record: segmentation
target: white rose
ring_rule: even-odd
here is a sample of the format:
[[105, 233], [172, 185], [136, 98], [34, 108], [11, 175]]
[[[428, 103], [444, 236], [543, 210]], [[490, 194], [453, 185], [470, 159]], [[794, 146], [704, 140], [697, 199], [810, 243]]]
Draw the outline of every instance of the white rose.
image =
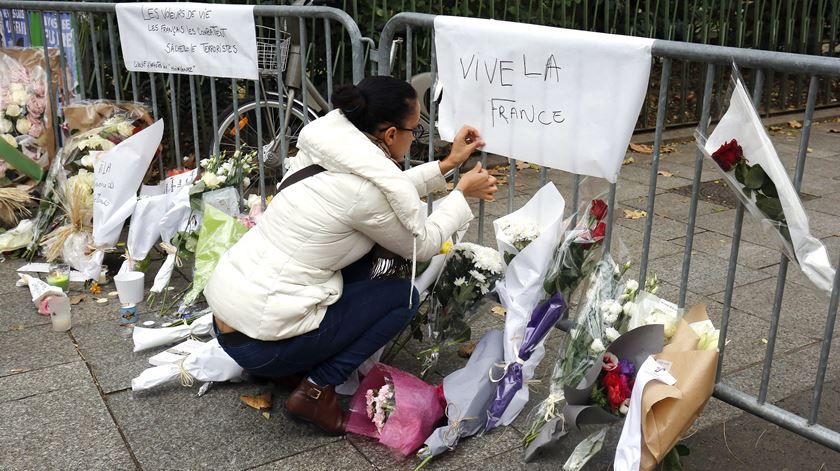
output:
[[12, 83], [9, 87], [9, 91], [13, 93], [19, 91], [24, 91], [25, 89], [24, 83], [16, 82]]
[[227, 176], [225, 175], [217, 175], [218, 180], [220, 185], [225, 183]]
[[205, 172], [201, 179], [205, 184], [208, 189], [213, 189], [217, 188], [223, 182], [214, 173], [210, 172]]
[[28, 119], [18, 119], [16, 123], [16, 127], [17, 131], [21, 134], [27, 134], [31, 127], [31, 124]]
[[630, 291], [635, 291], [639, 288], [639, 284], [638, 281], [632, 279], [628, 281], [626, 285], [626, 289]]
[[11, 132], [13, 125], [14, 124], [10, 121], [5, 119], [1, 119], [3, 120], [0, 120], [0, 133], [7, 133]]
[[612, 300], [603, 300], [600, 305], [600, 309], [601, 311], [606, 313], [610, 312], [610, 311], [612, 304]]
[[249, 194], [247, 201], [246, 200], [246, 205], [249, 209], [256, 206], [261, 204], [261, 199], [260, 195], [252, 194], [250, 196]]
[[25, 105], [29, 99], [29, 94], [24, 90], [18, 90], [11, 93], [11, 101], [21, 106]]
[[611, 325], [615, 323], [618, 319], [618, 315], [613, 313], [609, 310], [604, 312], [604, 321], [605, 321], [607, 325]]
[[19, 116], [21, 112], [21, 107], [16, 104], [10, 104], [6, 109], [6, 115], [12, 117], [17, 117]]
[[250, 178], [246, 177], [244, 177], [243, 180], [243, 186], [246, 187], [250, 186], [251, 180], [250, 182]]
[[605, 348], [602, 341], [599, 339], [595, 339], [590, 346], [590, 351], [596, 354], [601, 353], [605, 351]]
[[630, 315], [632, 310], [634, 306], [634, 302], [628, 302], [623, 305], [623, 306], [622, 310], [625, 315]]
[[616, 329], [612, 327], [608, 327], [605, 331], [605, 336], [608, 341], [611, 342], [615, 341], [620, 335], [618, 331]]
[[130, 123], [123, 121], [117, 125], [117, 130], [119, 134], [125, 137], [129, 137], [133, 135], [134, 127]]
[[2, 138], [11, 146], [15, 148], [18, 146], [15, 137], [9, 134], [2, 134]]
[[89, 153], [80, 159], [80, 164], [85, 167], [89, 168], [93, 168], [94, 164], [94, 159], [92, 154]]
[[612, 302], [609, 308], [609, 310], [610, 314], [613, 315], [617, 316], [621, 313], [623, 312], [623, 308], [621, 304], [617, 302], [613, 301]]
[[621, 415], [625, 415], [626, 416], [629, 411], [629, 403], [630, 403], [629, 399], [625, 399], [625, 400], [619, 407], [619, 411]]

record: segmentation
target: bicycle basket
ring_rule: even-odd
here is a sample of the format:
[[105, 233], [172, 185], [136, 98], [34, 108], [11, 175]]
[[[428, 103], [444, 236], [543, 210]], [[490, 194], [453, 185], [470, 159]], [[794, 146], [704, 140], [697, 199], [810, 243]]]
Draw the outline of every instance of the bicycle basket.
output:
[[[291, 39], [290, 34], [284, 31], [280, 31], [266, 26], [256, 25], [257, 31], [257, 54], [258, 68], [260, 73], [266, 75], [273, 75], [285, 71]], [[279, 43], [279, 52], [278, 49], [278, 41]]]

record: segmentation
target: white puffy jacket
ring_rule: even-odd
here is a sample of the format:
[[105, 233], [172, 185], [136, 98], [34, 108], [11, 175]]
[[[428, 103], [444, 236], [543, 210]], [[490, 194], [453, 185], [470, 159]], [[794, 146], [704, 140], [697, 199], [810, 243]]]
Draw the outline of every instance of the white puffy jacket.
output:
[[[328, 170], [287, 187], [274, 198], [258, 224], [222, 257], [204, 292], [213, 313], [231, 327], [254, 339], [277, 340], [300, 335], [318, 328], [328, 306], [340, 299], [344, 287], [340, 270], [368, 253], [375, 243], [407, 259], [411, 259], [415, 246], [417, 261], [428, 260], [439, 251], [444, 241], [473, 218], [472, 212], [461, 192], [452, 192], [427, 219], [422, 217], [419, 196], [446, 187], [437, 162], [428, 163], [403, 172], [337, 109], [309, 124], [301, 131], [298, 142], [299, 151], [288, 175], [311, 164], [319, 164]], [[406, 293], [406, 304], [411, 295]]]

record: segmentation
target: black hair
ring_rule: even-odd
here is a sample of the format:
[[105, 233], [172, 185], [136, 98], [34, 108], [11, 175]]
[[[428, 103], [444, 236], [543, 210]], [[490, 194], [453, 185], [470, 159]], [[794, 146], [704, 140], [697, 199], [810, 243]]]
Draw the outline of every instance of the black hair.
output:
[[385, 123], [395, 126], [405, 126], [405, 121], [412, 112], [411, 103], [417, 99], [417, 93], [411, 85], [404, 81], [388, 76], [371, 76], [364, 79], [357, 85], [347, 85], [338, 88], [332, 95], [332, 102], [335, 107], [341, 110], [348, 119], [361, 131], [373, 134], [379, 130]]

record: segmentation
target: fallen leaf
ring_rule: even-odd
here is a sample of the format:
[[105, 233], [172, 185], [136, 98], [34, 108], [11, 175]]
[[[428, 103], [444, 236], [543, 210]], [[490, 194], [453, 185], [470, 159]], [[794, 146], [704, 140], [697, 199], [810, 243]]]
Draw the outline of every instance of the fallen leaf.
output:
[[108, 297], [116, 297], [118, 296], [118, 292], [116, 291], [112, 291], [107, 294]]
[[814, 149], [810, 147], [807, 147], [806, 149], [809, 153], [814, 151]]
[[676, 151], [676, 147], [673, 145], [662, 145], [660, 151], [661, 154], [665, 154], [672, 153]]
[[267, 412], [262, 412], [262, 416], [267, 420], [270, 419], [271, 416], [269, 412], [265, 411]]
[[722, 212], [727, 210], [724, 208], [717, 207], [713, 207], [712, 210], [713, 212], [717, 213]]
[[761, 341], [763, 344], [767, 344], [768, 342], [769, 341], [765, 338], [762, 338]]
[[796, 120], [792, 120], [787, 123], [790, 128], [794, 129], [798, 129], [802, 128], [802, 124], [798, 121]]
[[453, 182], [448, 182], [447, 185], [447, 190], [453, 190], [455, 186], [455, 183]]
[[647, 212], [643, 210], [630, 210], [624, 209], [624, 216], [626, 219], [630, 219], [634, 220], [637, 219], [641, 219], [647, 216]]
[[830, 129], [828, 129], [828, 133], [836, 133], [840, 134], [840, 129], [836, 129], [832, 128]]
[[476, 346], [476, 342], [469, 342], [464, 344], [459, 348], [457, 353], [459, 357], [464, 358], [469, 358], [475, 350]]
[[18, 374], [22, 373], [26, 371], [24, 368], [15, 368], [10, 370], [9, 370], [11, 374]]
[[517, 161], [516, 164], [516, 169], [518, 170], [522, 170], [530, 168], [530, 164], [527, 162], [521, 161]]
[[780, 126], [774, 126], [772, 125], [768, 127], [768, 130], [772, 132], [777, 132], [782, 131], [782, 127]]
[[531, 169], [539, 171], [542, 168], [539, 165], [531, 163], [529, 166]]
[[673, 175], [674, 174], [668, 171], [661, 170], [657, 172], [658, 175], [668, 177], [672, 177]]
[[84, 294], [80, 294], [80, 295], [71, 296], [69, 299], [69, 303], [72, 305], [77, 305], [85, 299], [85, 295]]
[[629, 146], [629, 151], [644, 154], [653, 154], [653, 148], [649, 145], [643, 144], [631, 143]]
[[108, 303], [108, 298], [97, 298], [95, 303], [102, 304]]
[[495, 305], [490, 309], [491, 313], [492, 313], [501, 317], [504, 317], [506, 314], [506, 310], [503, 306], [499, 305]]
[[507, 169], [502, 170], [501, 167], [495, 167], [488, 170], [487, 171], [488, 174], [492, 176], [498, 177], [507, 174]]
[[240, 396], [240, 400], [245, 404], [250, 407], [258, 410], [269, 409], [272, 407], [271, 398], [272, 400], [272, 392], [266, 392], [261, 394], [255, 395], [246, 395]]
[[635, 161], [634, 157], [630, 156], [623, 160], [622, 165], [628, 165], [634, 163]]

